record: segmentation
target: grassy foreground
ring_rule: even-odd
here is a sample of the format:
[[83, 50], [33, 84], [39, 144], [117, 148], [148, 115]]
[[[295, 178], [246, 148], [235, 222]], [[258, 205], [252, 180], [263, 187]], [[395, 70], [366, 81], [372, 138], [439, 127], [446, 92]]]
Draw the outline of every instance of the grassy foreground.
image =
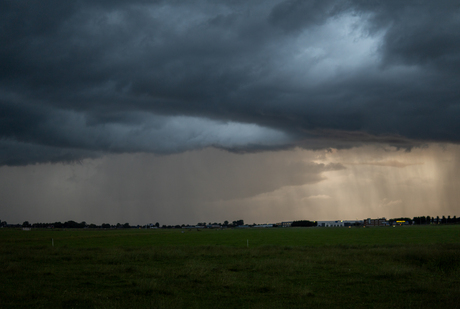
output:
[[113, 230], [101, 231], [79, 230], [72, 231], [44, 230], [27, 231], [4, 229], [0, 230], [0, 308], [7, 308], [214, 308], [308, 308], [313, 307], [356, 308], [460, 308], [460, 226], [416, 226], [395, 228], [311, 228], [185, 231], [177, 230]]

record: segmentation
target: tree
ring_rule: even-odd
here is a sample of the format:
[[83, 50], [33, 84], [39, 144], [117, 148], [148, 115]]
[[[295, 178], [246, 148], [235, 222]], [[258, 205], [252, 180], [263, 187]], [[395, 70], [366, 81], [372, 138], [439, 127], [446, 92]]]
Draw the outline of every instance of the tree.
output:
[[223, 225], [226, 226], [228, 226], [229, 222], [226, 220], [225, 220]]
[[129, 223], [125, 223], [124, 225], [123, 223], [123, 228], [130, 228], [130, 227]]
[[72, 220], [65, 222], [63, 225], [64, 228], [83, 228], [87, 225], [86, 224], [85, 222], [79, 223], [76, 222]]
[[301, 221], [295, 221], [290, 225], [293, 227], [308, 227], [317, 226], [317, 222], [315, 221], [311, 222], [313, 221], [303, 220], [299, 220]]
[[24, 221], [22, 225], [24, 227], [30, 227], [31, 225], [28, 221]]
[[158, 229], [160, 226], [159, 222], [156, 222], [155, 225]]

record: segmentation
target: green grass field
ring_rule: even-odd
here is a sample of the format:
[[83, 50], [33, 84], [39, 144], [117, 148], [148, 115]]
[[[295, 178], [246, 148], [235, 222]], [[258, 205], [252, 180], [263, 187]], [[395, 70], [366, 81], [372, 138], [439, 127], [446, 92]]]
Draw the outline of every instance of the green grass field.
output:
[[274, 308], [308, 308], [312, 307], [359, 308], [460, 308], [460, 226], [412, 226], [392, 228], [302, 228], [203, 230], [131, 230], [26, 230], [0, 229], [0, 308], [7, 308]]

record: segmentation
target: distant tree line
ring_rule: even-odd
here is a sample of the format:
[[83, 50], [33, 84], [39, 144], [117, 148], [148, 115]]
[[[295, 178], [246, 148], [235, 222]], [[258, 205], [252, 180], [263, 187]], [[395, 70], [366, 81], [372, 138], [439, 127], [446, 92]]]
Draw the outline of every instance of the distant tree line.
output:
[[[226, 227], [230, 228], [244, 225], [244, 220], [241, 219], [230, 222], [225, 220], [223, 224], [215, 222], [213, 223], [199, 222], [195, 225], [161, 225], [157, 222], [154, 224], [150, 223], [145, 225], [140, 225], [132, 226], [128, 223], [118, 223], [114, 225], [108, 223], [104, 223], [100, 225], [92, 224], [88, 224], [84, 221], [79, 223], [72, 220], [64, 222], [44, 223], [29, 223], [29, 221], [25, 221], [21, 224], [9, 224], [5, 221], [0, 221], [0, 227], [21, 227], [44, 228], [90, 228], [94, 229], [98, 228], [105, 229], [116, 229], [139, 228], [194, 228], [198, 226], [205, 228]], [[386, 220], [392, 225], [399, 224], [413, 224], [417, 225], [436, 224], [460, 224], [460, 218], [448, 216], [437, 217], [427, 216], [421, 216], [412, 218], [406, 217], [394, 218]], [[301, 220], [297, 221], [293, 221], [291, 225], [293, 227], [312, 227], [317, 226], [317, 221]]]
[[315, 221], [304, 220], [300, 220], [298, 221], [293, 221], [291, 225], [291, 227], [312, 227], [317, 226], [317, 222]]
[[22, 227], [45, 228], [130, 228], [133, 227], [129, 225], [129, 223], [122, 224], [118, 223], [116, 225], [112, 225], [105, 223], [101, 225], [92, 224], [88, 224], [84, 221], [79, 223], [72, 220], [62, 223], [63, 222], [46, 223], [35, 223], [31, 224], [27, 221], [23, 221]]
[[452, 217], [450, 216], [447, 217], [443, 216], [440, 218], [439, 216], [435, 217], [425, 216], [426, 217], [421, 216], [423, 217], [414, 217], [413, 220], [414, 224], [456, 224], [460, 223], [460, 219], [455, 216]]
[[447, 217], [443, 216], [440, 218], [439, 216], [435, 217], [427, 216], [422, 216], [418, 217], [413, 217], [412, 219], [407, 217], [396, 218], [387, 220], [391, 224], [395, 224], [399, 221], [400, 222], [404, 221], [409, 223], [408, 224], [422, 225], [429, 224], [458, 224], [460, 223], [460, 219], [455, 216], [452, 217], [450, 216]]
[[[22, 224], [8, 225], [7, 222], [0, 220], [0, 227], [21, 227], [44, 228], [90, 228], [94, 229], [98, 228], [105, 229], [112, 229], [135, 228], [160, 228], [160, 224], [157, 222], [154, 224], [150, 223], [145, 225], [140, 225], [132, 226], [128, 223], [120, 224], [122, 223], [117, 223], [116, 225], [112, 225], [108, 223], [104, 223], [100, 225], [92, 224], [94, 223], [88, 224], [84, 221], [79, 223], [72, 220], [62, 223], [63, 222], [45, 223], [34, 223], [32, 224], [25, 220]], [[235, 227], [240, 225], [244, 225], [244, 220], [237, 220], [230, 223], [224, 220], [224, 224], [214, 222], [214, 223], [199, 222], [196, 226], [208, 227], [224, 226], [227, 227]], [[195, 226], [187, 225], [183, 224], [181, 225], [162, 225], [161, 228], [174, 228], [195, 227]]]

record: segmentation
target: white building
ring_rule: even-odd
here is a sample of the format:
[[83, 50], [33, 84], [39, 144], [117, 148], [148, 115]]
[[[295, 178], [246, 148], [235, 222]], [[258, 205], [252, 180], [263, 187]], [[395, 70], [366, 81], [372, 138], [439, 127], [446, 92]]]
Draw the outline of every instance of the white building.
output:
[[317, 221], [317, 226], [320, 227], [343, 227], [345, 226], [345, 222], [342, 220], [338, 220], [334, 221]]

